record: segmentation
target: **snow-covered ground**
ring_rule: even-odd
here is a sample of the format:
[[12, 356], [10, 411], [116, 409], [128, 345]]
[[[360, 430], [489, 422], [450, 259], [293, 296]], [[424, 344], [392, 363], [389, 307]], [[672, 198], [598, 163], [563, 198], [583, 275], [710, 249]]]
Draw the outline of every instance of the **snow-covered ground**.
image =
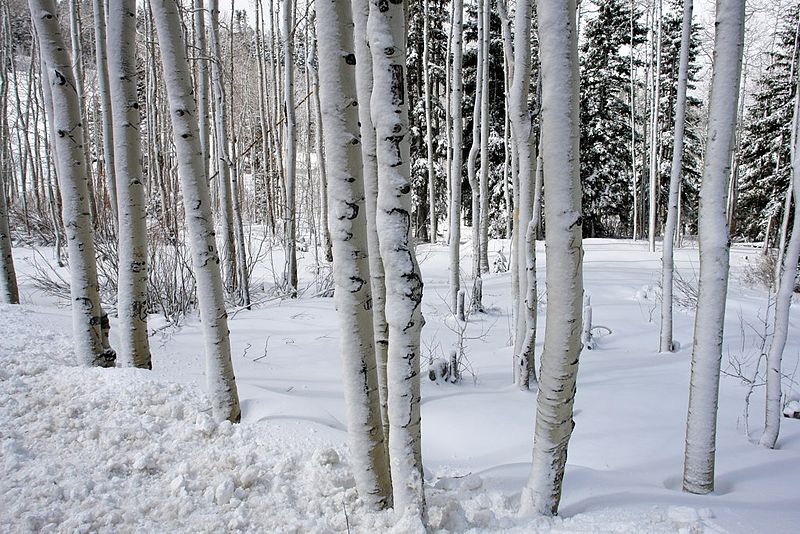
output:
[[[367, 513], [358, 501], [349, 469], [336, 320], [332, 299], [308, 297], [267, 303], [236, 314], [230, 323], [234, 362], [244, 416], [241, 425], [212, 423], [204, 388], [201, 331], [191, 320], [179, 330], [162, 330], [151, 338], [155, 371], [75, 368], [71, 354], [69, 310], [36, 291], [25, 277], [32, 249], [17, 249], [14, 256], [22, 278], [23, 307], [0, 306], [0, 531], [213, 532], [232, 530], [267, 532], [407, 532], [410, 527], [386, 513]], [[744, 434], [745, 383], [725, 375], [721, 384], [715, 493], [704, 497], [680, 492], [693, 311], [677, 310], [674, 330], [682, 348], [674, 355], [657, 355], [659, 254], [647, 253], [645, 243], [586, 239], [584, 272], [595, 323], [613, 331], [597, 340], [595, 350], [583, 352], [579, 372], [575, 419], [559, 519], [517, 518], [519, 492], [529, 472], [536, 393], [521, 393], [511, 383], [510, 274], [491, 274], [484, 279], [485, 314], [472, 314], [464, 341], [471, 370], [460, 385], [423, 382], [423, 447], [431, 528], [444, 531], [593, 532], [797, 532], [800, 528], [800, 420], [784, 419], [776, 451], [755, 447], [763, 416], [763, 387], [756, 387], [750, 402], [750, 438]], [[758, 258], [758, 251], [743, 247], [733, 250], [723, 369], [752, 372], [758, 352], [759, 317], [766, 313], [766, 290], [741, 281], [747, 265]], [[447, 306], [447, 248], [422, 244], [417, 250], [425, 281], [423, 356], [445, 356], [458, 336]], [[698, 267], [696, 248], [679, 249], [676, 263], [684, 279], [692, 280]], [[800, 339], [790, 333], [783, 370], [795, 381]], [[508, 242], [492, 241], [490, 264], [501, 248], [508, 257]], [[539, 277], [544, 282], [544, 246], [540, 244]], [[798, 332], [800, 314], [793, 309], [791, 332]], [[468, 268], [470, 247], [466, 243], [463, 265]], [[309, 270], [301, 269], [301, 279], [311, 283]], [[256, 277], [273, 280], [263, 268]], [[540, 317], [540, 347], [545, 318]], [[276, 251], [274, 265], [283, 264]]]

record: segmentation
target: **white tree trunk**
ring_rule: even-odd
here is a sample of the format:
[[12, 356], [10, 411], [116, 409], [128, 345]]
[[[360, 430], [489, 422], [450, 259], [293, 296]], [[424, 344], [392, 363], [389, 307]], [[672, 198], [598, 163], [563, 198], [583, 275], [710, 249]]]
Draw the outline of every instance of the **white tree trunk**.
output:
[[480, 195], [479, 226], [478, 273], [489, 273], [488, 250], [488, 213], [489, 209], [488, 186], [489, 164], [488, 142], [489, 132], [489, 66], [490, 0], [482, 0], [482, 11], [480, 15], [482, 19], [482, 32], [480, 44], [482, 51], [482, 66], [481, 114], [480, 147], [481, 160], [479, 189]]
[[541, 63], [542, 97], [543, 161], [546, 232], [548, 309], [543, 353], [541, 359], [532, 467], [530, 477], [522, 495], [522, 512], [552, 515], [557, 513], [567, 455], [567, 446], [574, 426], [573, 409], [578, 360], [581, 349], [581, 324], [583, 291], [580, 164], [579, 159], [579, 82], [575, 0], [560, 2], [539, 0], [537, 9]]
[[657, 0], [653, 9], [658, 19], [655, 35], [656, 62], [654, 68], [654, 96], [651, 109], [650, 152], [649, 187], [648, 237], [649, 248], [650, 252], [655, 252], [656, 226], [658, 199], [659, 159], [659, 152], [658, 147], [659, 139], [660, 88], [662, 24], [661, 0]]
[[216, 157], [218, 173], [216, 178], [220, 206], [219, 215], [221, 246], [222, 273], [227, 293], [233, 294], [237, 286], [236, 249], [234, 231], [233, 199], [231, 183], [231, 162], [228, 151], [228, 137], [227, 126], [228, 122], [225, 89], [223, 80], [219, 39], [219, 0], [206, 0], [208, 17], [209, 54], [211, 59], [211, 90], [214, 101], [214, 130], [215, 138], [214, 153]]
[[424, 517], [425, 511], [420, 431], [420, 334], [424, 321], [421, 310], [423, 284], [411, 237], [411, 202], [410, 135], [408, 119], [408, 96], [406, 90], [406, 37], [405, 2], [393, 3], [370, 3], [368, 35], [373, 61], [373, 89], [371, 108], [376, 133], [378, 173], [377, 229], [380, 235], [380, 248], [386, 272], [386, 308], [389, 327], [388, 382], [389, 449], [395, 509], [399, 514]]
[[635, 0], [631, 0], [630, 7], [630, 41], [631, 45], [630, 56], [630, 102], [631, 114], [630, 118], [631, 140], [630, 148], [631, 152], [632, 180], [633, 216], [632, 240], [636, 240], [639, 236], [639, 192], [636, 146], [636, 71], [634, 55], [634, 50], [632, 46], [634, 42], [634, 27], [636, 15], [635, 8]]
[[[19, 294], [12, 252], [12, 243], [9, 224], [5, 177], [10, 175], [9, 147], [4, 140], [0, 142], [0, 302], [10, 304], [19, 304]], [[6, 99], [8, 91], [8, 80], [6, 69], [0, 69], [0, 109], [5, 109]], [[0, 111], [0, 135], [4, 135], [8, 128], [8, 114]], [[0, 65], [7, 65], [11, 51], [5, 46], [0, 52]]]
[[209, 175], [209, 92], [209, 80], [206, 53], [206, 46], [205, 11], [203, 0], [194, 0], [194, 18], [195, 32], [193, 38], [194, 52], [198, 57], [196, 71], [196, 85], [200, 142], [205, 176]]
[[475, 96], [473, 108], [473, 117], [472, 140], [467, 162], [467, 176], [471, 191], [471, 207], [472, 259], [473, 295], [471, 307], [480, 310], [482, 306], [477, 289], [481, 273], [480, 268], [480, 219], [481, 215], [480, 206], [481, 202], [480, 195], [479, 179], [476, 168], [478, 155], [481, 147], [481, 127], [482, 123], [481, 116], [483, 108], [483, 94], [486, 63], [484, 59], [483, 34], [483, 25], [482, 6], [485, 0], [479, 0], [476, 12], [478, 41], [475, 86]]
[[112, 216], [112, 221], [116, 226], [118, 217], [118, 205], [115, 172], [115, 160], [111, 104], [111, 99], [109, 91], [109, 79], [107, 49], [106, 20], [104, 0], [93, 0], [95, 35], [95, 48], [97, 75], [98, 91], [101, 107], [104, 169], [107, 189]]
[[434, 164], [432, 112], [430, 80], [429, 49], [429, 0], [424, 0], [423, 9], [423, 74], [426, 133], [427, 164], [428, 182], [429, 224], [429, 241], [434, 244], [437, 240], [437, 233], [436, 194]]
[[19, 304], [19, 294], [12, 254], [12, 244], [8, 221], [8, 214], [4, 183], [0, 179], [0, 288], [0, 302], [8, 304]]
[[448, 302], [451, 312], [456, 314], [460, 284], [460, 261], [461, 197], [463, 138], [462, 100], [463, 92], [463, 0], [453, 0], [452, 53], [451, 94], [450, 98], [452, 131], [450, 182], [449, 217], [449, 295]]
[[284, 58], [283, 80], [284, 90], [284, 108], [285, 130], [284, 149], [286, 200], [286, 224], [285, 228], [286, 242], [286, 261], [285, 274], [289, 292], [292, 297], [297, 297], [298, 281], [296, 251], [296, 229], [297, 215], [295, 199], [296, 169], [296, 129], [294, 95], [294, 67], [292, 35], [294, 0], [281, 0], [281, 7], [280, 28]]
[[[531, 350], [535, 343], [535, 335], [526, 345], [525, 340], [529, 337], [528, 318], [531, 311], [528, 305], [528, 266], [530, 253], [535, 254], [535, 240], [532, 248], [528, 246], [527, 231], [533, 215], [534, 193], [534, 166], [532, 118], [528, 108], [528, 98], [530, 82], [531, 62], [530, 41], [532, 8], [529, 0], [520, 0], [517, 5], [514, 22], [514, 75], [509, 99], [512, 131], [515, 144], [515, 152], [517, 168], [517, 194], [515, 209], [517, 215], [514, 226], [514, 253], [512, 257], [511, 268], [516, 270], [517, 288], [513, 304], [515, 311], [515, 335], [514, 339], [515, 369], [533, 369], [532, 350], [527, 351], [523, 355], [523, 345]], [[524, 388], [526, 380], [516, 372], [515, 381], [519, 387]], [[528, 356], [532, 357], [527, 363], [519, 360]], [[535, 266], [535, 257], [531, 258]]]
[[388, 449], [389, 430], [387, 368], [389, 341], [389, 328], [386, 317], [386, 283], [377, 225], [378, 175], [376, 148], [376, 131], [373, 123], [370, 104], [373, 90], [372, 57], [367, 38], [367, 29], [369, 10], [369, 0], [352, 0], [353, 11], [357, 93], [361, 137], [365, 199], [370, 278], [372, 293], [373, 325], [383, 434]]
[[114, 352], [104, 348], [101, 326], [104, 316], [100, 301], [89, 199], [89, 174], [85, 157], [84, 132], [75, 80], [72, 71], [72, 60], [63, 41], [58, 23], [57, 10], [54, 0], [30, 0], [29, 5], [45, 67], [42, 80], [50, 86], [53, 109], [53, 116], [50, 122], [54, 137], [62, 200], [62, 218], [67, 238], [70, 267], [70, 289], [75, 352], [79, 363], [86, 365], [113, 366]]
[[[511, 25], [505, 0], [498, 0], [497, 10], [500, 21], [504, 55], [504, 84], [505, 94], [504, 133], [504, 152], [503, 183], [506, 217], [506, 238], [511, 239], [513, 230], [513, 214], [512, 189], [509, 181], [513, 178], [511, 167], [514, 158], [514, 148], [511, 134], [510, 113], [509, 94], [513, 80], [513, 64], [514, 60], [513, 43], [511, 32]], [[512, 277], [518, 272], [512, 268]], [[512, 294], [512, 300], [517, 298]], [[512, 312], [512, 318], [516, 315]]]
[[356, 57], [354, 52], [353, 19], [350, 2], [345, 0], [316, 3], [317, 34], [319, 39], [319, 60], [320, 96], [326, 151], [331, 234], [333, 250], [333, 269], [336, 285], [335, 298], [340, 322], [342, 359], [349, 432], [357, 488], [362, 499], [373, 509], [382, 509], [391, 505], [391, 478], [382, 428], [374, 347], [366, 219], [365, 199], [359, 125], [359, 104], [356, 87]]
[[152, 369], [147, 330], [148, 301], [147, 296], [147, 233], [145, 195], [140, 132], [140, 110], [137, 93], [136, 30], [136, 0], [119, 0], [109, 4], [109, 51], [108, 62], [110, 77], [110, 101], [113, 120], [115, 147], [119, 202], [118, 223], [119, 245], [118, 306], [120, 340], [118, 356], [122, 365]]
[[164, 75], [172, 121], [179, 176], [181, 184], [194, 273], [197, 284], [198, 301], [205, 342], [207, 387], [215, 420], [240, 421], [241, 413], [231, 357], [229, 333], [213, 223], [208, 181], [204, 173], [196, 109], [185, 45], [182, 37], [180, 16], [177, 0], [151, 0], [162, 58]]
[[790, 186], [793, 190], [795, 200], [791, 235], [782, 259], [782, 269], [776, 279], [777, 285], [776, 292], [774, 332], [767, 356], [765, 427], [759, 442], [762, 447], [775, 448], [779, 433], [782, 414], [782, 357], [789, 331], [789, 318], [796, 278], [798, 261], [800, 257], [800, 187], [800, 129], [800, 91], [795, 91], [794, 111], [792, 127], [792, 173]]
[[674, 268], [673, 253], [678, 214], [679, 192], [682, 172], [683, 150], [686, 108], [686, 97], [688, 74], [688, 63], [692, 20], [693, 0], [684, 0], [679, 68], [677, 84], [677, 93], [675, 107], [675, 124], [669, 193], [668, 211], [662, 246], [662, 289], [661, 320], [659, 352], [664, 353], [674, 351], [673, 336], [673, 274]]
[[[331, 238], [328, 219], [329, 209], [328, 211], [327, 185], [328, 179], [326, 169], [324, 151], [324, 144], [322, 126], [322, 116], [320, 98], [320, 93], [321, 89], [319, 84], [318, 69], [319, 65], [309, 65], [309, 72], [313, 86], [314, 98], [314, 110], [316, 125], [314, 133], [315, 135], [315, 149], [318, 172], [318, 179], [320, 191], [320, 206], [322, 229], [322, 245], [326, 261], [333, 262]], [[319, 56], [318, 46], [316, 43], [316, 36], [314, 36], [314, 44], [316, 55]]]
[[703, 170], [698, 223], [700, 258], [699, 289], [694, 331], [683, 481], [683, 491], [702, 494], [714, 491], [714, 462], [719, 382], [729, 263], [729, 242], [726, 212], [726, 196], [731, 167], [731, 158], [737, 114], [738, 88], [742, 59], [744, 20], [744, 0], [717, 0], [716, 27], [707, 136], [708, 141]]

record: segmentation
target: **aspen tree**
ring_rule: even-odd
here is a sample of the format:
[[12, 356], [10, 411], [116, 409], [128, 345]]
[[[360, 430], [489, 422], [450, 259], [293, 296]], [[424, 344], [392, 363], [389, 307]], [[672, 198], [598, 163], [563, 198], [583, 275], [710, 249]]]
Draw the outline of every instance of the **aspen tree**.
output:
[[110, 98], [107, 45], [105, 6], [103, 0], [93, 0], [93, 8], [95, 32], [95, 50], [97, 74], [98, 92], [101, 106], [102, 124], [103, 154], [105, 179], [113, 223], [116, 227], [118, 216], [118, 205], [116, 187], [113, 130], [111, 115], [112, 115]]
[[725, 310], [729, 269], [729, 241], [726, 212], [726, 196], [730, 172], [739, 94], [738, 85], [741, 72], [744, 28], [744, 0], [716, 0], [715, 38], [707, 133], [708, 142], [704, 159], [698, 221], [698, 238], [700, 254], [699, 288], [694, 330], [683, 480], [683, 491], [701, 494], [710, 493], [714, 488], [714, 474], [718, 396]]
[[674, 135], [670, 182], [668, 211], [663, 240], [662, 259], [662, 289], [661, 320], [659, 352], [664, 353], [674, 351], [672, 322], [673, 302], [673, 278], [674, 264], [673, 253], [675, 236], [677, 224], [679, 193], [683, 155], [686, 107], [686, 96], [688, 76], [688, 66], [692, 19], [693, 0], [684, 0], [679, 68], [677, 83], [677, 91], [675, 107], [675, 131]]
[[656, 0], [652, 11], [657, 19], [657, 29], [655, 33], [656, 44], [655, 49], [656, 56], [653, 76], [654, 94], [651, 104], [649, 188], [648, 233], [649, 252], [655, 252], [657, 207], [658, 207], [659, 153], [659, 126], [661, 78], [660, 74], [661, 70], [662, 12], [662, 0]]
[[[316, 64], [307, 63], [311, 78], [313, 97], [314, 119], [316, 123], [314, 133], [316, 160], [318, 171], [318, 181], [320, 189], [320, 206], [322, 230], [322, 244], [326, 261], [333, 262], [331, 239], [328, 219], [327, 176], [324, 153], [324, 144], [322, 126], [322, 116], [320, 100], [320, 90], [318, 74], [318, 59]], [[315, 52], [318, 56], [318, 46], [314, 28], [312, 24], [312, 40]]]
[[522, 512], [554, 516], [558, 509], [567, 454], [567, 448], [573, 427], [573, 406], [579, 354], [581, 350], [583, 277], [582, 262], [581, 192], [579, 150], [579, 81], [575, 0], [560, 2], [539, 0], [537, 8], [541, 66], [542, 100], [542, 129], [547, 132], [542, 138], [546, 232], [548, 309], [543, 353], [541, 361], [531, 476], [522, 492]]
[[[82, 125], [88, 124], [85, 102], [84, 70], [82, 42], [80, 37], [82, 33], [82, 28], [80, 12], [80, 4], [78, 0], [69, 0], [69, 19], [72, 53], [72, 71]], [[88, 130], [84, 130], [84, 159], [88, 178], [87, 183], [89, 194], [89, 203], [92, 221], [97, 221], [97, 207], [92, 175], [90, 150], [88, 142]]]
[[423, 5], [423, 83], [426, 131], [426, 149], [428, 184], [429, 234], [429, 241], [433, 243], [437, 242], [437, 230], [436, 191], [434, 165], [432, 114], [430, 79], [429, 40], [430, 27], [429, 16], [429, 0], [424, 0]]
[[[11, 176], [11, 163], [9, 159], [10, 148], [6, 142], [5, 133], [7, 129], [7, 114], [0, 110], [0, 136], [4, 136], [0, 141], [0, 302], [8, 304], [19, 304], [19, 294], [13, 260], [11, 235], [9, 227], [8, 210], [6, 195], [6, 180]], [[5, 109], [8, 86], [6, 69], [0, 67], [0, 109]], [[4, 47], [0, 51], [0, 65], [7, 65], [10, 47]], [[8, 27], [4, 25], [4, 30]]]
[[209, 115], [210, 111], [209, 102], [209, 80], [206, 42], [205, 12], [204, 0], [193, 0], [193, 10], [194, 26], [193, 43], [197, 57], [196, 62], [196, 76], [195, 81], [197, 98], [199, 134], [205, 175], [209, 176]]
[[789, 317], [796, 280], [798, 260], [800, 256], [800, 201], [800, 163], [800, 137], [798, 130], [800, 126], [800, 91], [795, 90], [795, 95], [792, 131], [792, 148], [791, 152], [792, 166], [791, 186], [795, 200], [791, 236], [782, 259], [782, 268], [777, 279], [774, 327], [774, 332], [767, 356], [765, 427], [758, 444], [764, 447], [774, 448], [779, 434], [782, 411], [781, 403], [782, 357], [789, 332]]
[[296, 251], [296, 228], [297, 214], [295, 202], [296, 167], [296, 129], [294, 95], [294, 67], [292, 35], [294, 0], [281, 0], [280, 27], [284, 58], [283, 78], [284, 92], [284, 112], [285, 128], [284, 151], [286, 199], [285, 229], [286, 233], [286, 262], [285, 273], [289, 292], [292, 297], [296, 297], [298, 285]]
[[140, 111], [137, 92], [136, 36], [136, 0], [119, 0], [109, 4], [109, 51], [108, 60], [113, 133], [119, 206], [118, 213], [118, 312], [120, 334], [119, 359], [122, 364], [143, 368], [152, 368], [147, 329], [147, 314], [148, 310], [147, 287], [148, 270], [147, 261], [147, 232], [144, 181], [140, 132]]
[[354, 51], [356, 59], [356, 79], [361, 140], [363, 168], [368, 249], [372, 298], [374, 342], [378, 375], [378, 383], [384, 439], [388, 448], [389, 425], [388, 404], [387, 366], [389, 342], [389, 328], [386, 316], [386, 281], [377, 225], [378, 174], [376, 130], [372, 120], [371, 103], [373, 88], [372, 56], [367, 38], [367, 26], [370, 7], [369, 0], [352, 0], [354, 31]]
[[489, 64], [490, 0], [482, 0], [482, 8], [479, 15], [482, 19], [482, 33], [480, 37], [480, 46], [482, 50], [482, 58], [483, 66], [481, 70], [482, 74], [480, 141], [480, 155], [479, 200], [479, 246], [477, 251], [478, 257], [478, 273], [489, 273], [488, 252], [488, 216], [489, 204], [488, 191], [489, 157], [488, 145], [489, 131]]
[[81, 108], [72, 69], [72, 59], [64, 43], [58, 23], [57, 10], [54, 0], [29, 0], [29, 6], [45, 68], [43, 72], [43, 83], [50, 87], [52, 118], [50, 122], [58, 170], [62, 201], [62, 218], [67, 239], [70, 268], [70, 291], [75, 352], [80, 364], [109, 367], [114, 365], [115, 353], [105, 345], [102, 329], [107, 320], [100, 303], [88, 186], [89, 176], [85, 154], [84, 126], [81, 117]]
[[233, 196], [231, 182], [231, 162], [228, 149], [228, 114], [222, 70], [222, 60], [219, 39], [219, 0], [206, 0], [208, 16], [208, 39], [211, 68], [211, 91], [213, 95], [215, 154], [217, 162], [217, 188], [220, 206], [219, 216], [221, 239], [221, 248], [222, 272], [226, 290], [229, 294], [233, 294], [237, 286], [237, 273], [236, 250], [234, 231]]
[[[509, 98], [512, 132], [515, 144], [518, 190], [515, 207], [517, 215], [514, 227], [514, 254], [512, 260], [512, 268], [517, 270], [517, 292], [515, 302], [515, 338], [514, 342], [515, 366], [515, 381], [520, 389], [527, 389], [534, 371], [533, 352], [535, 345], [535, 334], [530, 338], [529, 318], [531, 312], [535, 313], [536, 295], [530, 295], [528, 285], [528, 267], [530, 254], [535, 254], [535, 231], [533, 243], [528, 238], [528, 227], [533, 216], [534, 192], [534, 138], [532, 118], [528, 105], [531, 65], [530, 41], [532, 20], [532, 8], [529, 0], [520, 0], [517, 4], [514, 22], [514, 56], [513, 79]], [[533, 265], [535, 277], [535, 257]]]
[[181, 31], [181, 23], [177, 0], [150, 0], [160, 46], [165, 80], [172, 121], [179, 176], [182, 190], [194, 273], [197, 284], [198, 305], [204, 333], [206, 360], [206, 378], [214, 419], [237, 422], [241, 419], [241, 413], [231, 357], [229, 336], [217, 247], [214, 232], [208, 183], [203, 167], [196, 106], [193, 96], [189, 67]]
[[425, 505], [420, 432], [420, 334], [424, 321], [421, 311], [423, 284], [411, 237], [411, 192], [409, 112], [406, 85], [406, 35], [405, 2], [390, 3], [371, 0], [367, 31], [373, 63], [373, 88], [371, 108], [376, 133], [378, 174], [377, 227], [380, 237], [380, 249], [386, 276], [386, 306], [389, 329], [389, 346], [387, 372], [388, 389], [389, 451], [395, 509], [399, 514], [424, 517]]
[[353, 35], [353, 16], [349, 0], [321, 0], [315, 5], [319, 45], [319, 86], [329, 183], [328, 188], [334, 276], [336, 284], [335, 296], [341, 331], [341, 349], [350, 442], [358, 491], [362, 499], [373, 509], [382, 509], [391, 505], [391, 478], [382, 428], [374, 346], [366, 220], [365, 199], [358, 113], [360, 105], [356, 89], [356, 60]]
[[450, 193], [449, 206], [449, 294], [448, 303], [451, 311], [455, 316], [458, 306], [458, 296], [460, 288], [460, 249], [461, 227], [461, 197], [463, 138], [462, 102], [463, 88], [463, 0], [453, 0], [452, 49], [453, 54], [451, 80], [450, 112], [452, 128], [451, 141]]
[[472, 309], [482, 310], [481, 293], [482, 280], [480, 266], [481, 206], [479, 178], [476, 167], [478, 155], [481, 149], [481, 140], [484, 85], [483, 81], [487, 74], [483, 42], [483, 33], [484, 19], [482, 11], [483, 0], [479, 0], [476, 12], [478, 41], [476, 71], [475, 92], [473, 111], [472, 141], [467, 161], [467, 176], [471, 191], [471, 211], [472, 219], [471, 223], [472, 243], [472, 274], [473, 280]]

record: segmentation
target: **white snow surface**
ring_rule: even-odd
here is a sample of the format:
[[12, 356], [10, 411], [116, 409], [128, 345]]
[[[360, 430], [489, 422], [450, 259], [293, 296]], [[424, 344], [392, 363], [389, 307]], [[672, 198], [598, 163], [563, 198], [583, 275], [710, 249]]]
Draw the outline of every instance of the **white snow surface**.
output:
[[[77, 368], [72, 351], [69, 310], [34, 289], [28, 276], [31, 249], [17, 248], [15, 254], [24, 305], [0, 306], [0, 532], [361, 532], [413, 532], [413, 524], [388, 512], [367, 512], [356, 495], [347, 448], [336, 317], [332, 299], [312, 298], [272, 302], [235, 315], [230, 322], [234, 362], [244, 414], [241, 425], [214, 424], [204, 392], [202, 337], [197, 322], [153, 335], [154, 370]], [[575, 405], [576, 427], [571, 441], [559, 518], [518, 518], [520, 491], [529, 473], [536, 393], [521, 393], [511, 384], [510, 273], [484, 277], [485, 314], [472, 314], [466, 349], [475, 376], [458, 385], [422, 382], [423, 453], [430, 527], [433, 532], [797, 532], [800, 521], [800, 420], [783, 418], [776, 451], [754, 446], [763, 422], [763, 387], [756, 388], [750, 406], [750, 439], [742, 430], [745, 388], [739, 379], [722, 377], [717, 449], [717, 490], [708, 497], [680, 492], [693, 311], [676, 309], [675, 336], [681, 348], [675, 355], [658, 355], [657, 283], [661, 254], [650, 254], [644, 242], [585, 240], [585, 277], [595, 322], [613, 330], [582, 355]], [[754, 333], [738, 319], [755, 325], [766, 304], [766, 290], [742, 283], [742, 268], [760, 254], [754, 249], [734, 247], [722, 369], [753, 352]], [[417, 248], [425, 282], [423, 354], [445, 355], [455, 338], [447, 305], [447, 247], [424, 245]], [[800, 315], [793, 307], [783, 371], [792, 377], [798, 362]], [[697, 249], [676, 250], [676, 267], [689, 280], [697, 268]], [[501, 248], [508, 255], [508, 241], [491, 241], [490, 264]], [[471, 247], [465, 242], [461, 262], [469, 266]], [[300, 265], [309, 266], [314, 253], [305, 253]], [[787, 385], [787, 394], [797, 399], [797, 386]], [[544, 280], [545, 260], [538, 265], [540, 284]], [[308, 285], [310, 271], [300, 268]]]

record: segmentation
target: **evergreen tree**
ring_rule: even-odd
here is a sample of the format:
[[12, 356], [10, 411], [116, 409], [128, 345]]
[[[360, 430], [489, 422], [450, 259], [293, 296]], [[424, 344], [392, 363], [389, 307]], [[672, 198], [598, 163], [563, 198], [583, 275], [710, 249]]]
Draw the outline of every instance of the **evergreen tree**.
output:
[[632, 199], [631, 188], [632, 178], [630, 136], [630, 49], [643, 43], [645, 32], [639, 21], [639, 13], [634, 13], [633, 43], [631, 43], [631, 4], [625, 0], [597, 0], [597, 16], [586, 23], [583, 43], [581, 47], [581, 99], [580, 106], [581, 128], [581, 179], [583, 190], [584, 235], [589, 236], [617, 235], [629, 232], [628, 228], [632, 225], [631, 212]]
[[[780, 24], [773, 49], [769, 54], [769, 65], [757, 81], [757, 87], [746, 115], [739, 158], [741, 168], [739, 198], [736, 217], [738, 234], [747, 239], [769, 239], [765, 232], [769, 220], [779, 221], [791, 172], [790, 150], [794, 87], [792, 63], [796, 61], [795, 36], [800, 12], [796, 7], [787, 12]], [[780, 224], [772, 224], [775, 229]]]

